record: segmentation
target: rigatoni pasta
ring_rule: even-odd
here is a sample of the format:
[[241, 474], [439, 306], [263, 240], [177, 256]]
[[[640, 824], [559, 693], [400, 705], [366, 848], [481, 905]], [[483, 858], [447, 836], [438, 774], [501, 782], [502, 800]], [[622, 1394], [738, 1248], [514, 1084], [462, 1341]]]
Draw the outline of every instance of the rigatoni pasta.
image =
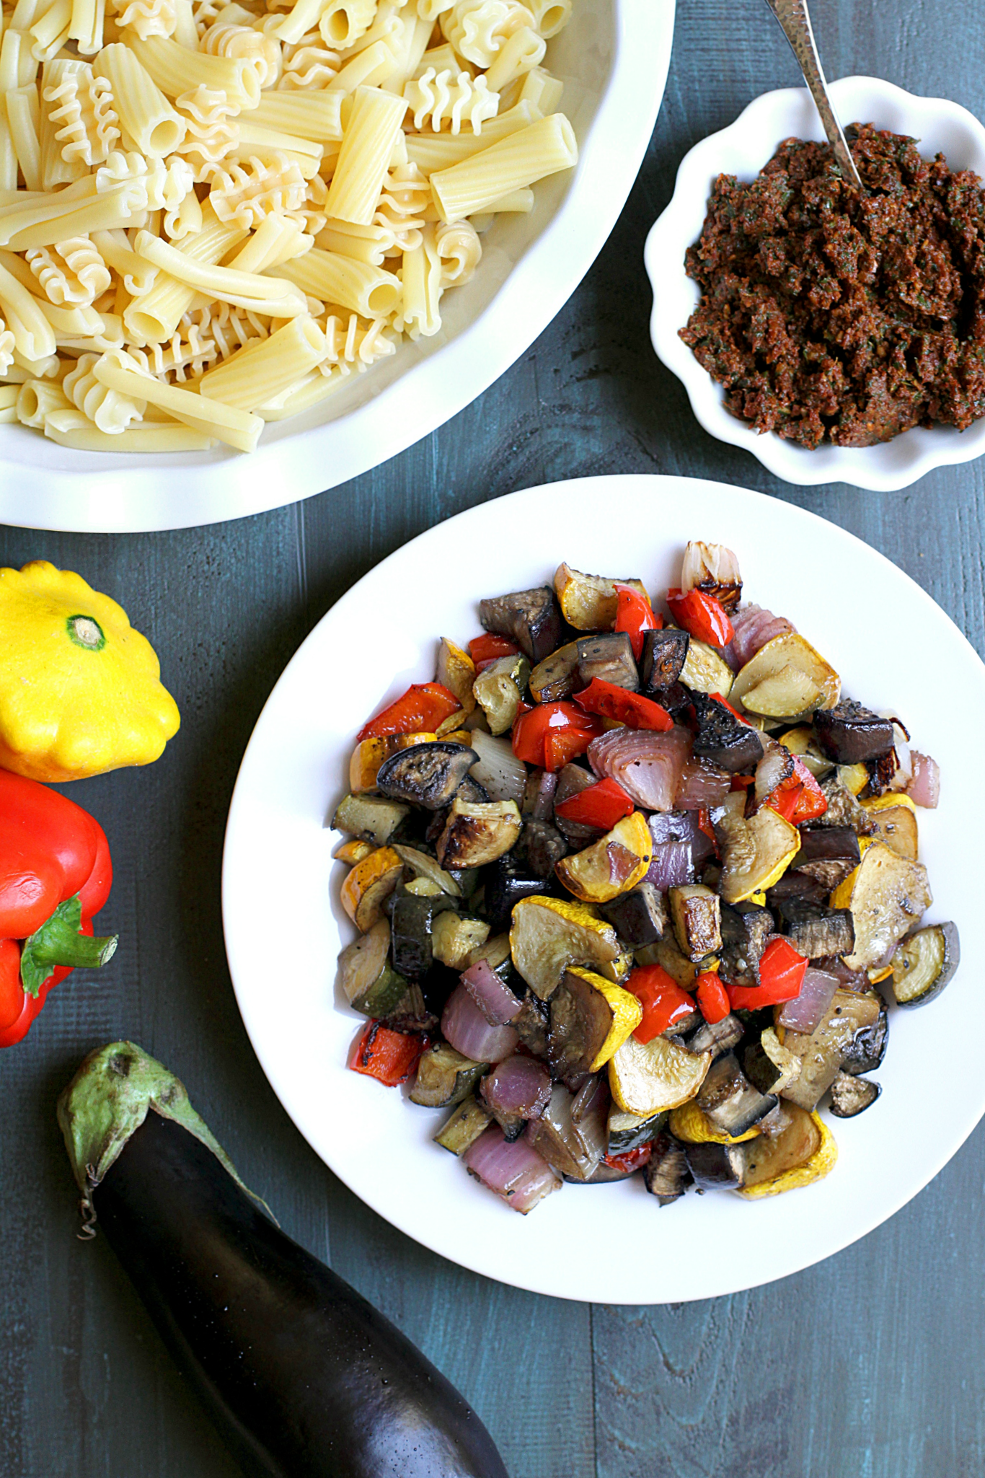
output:
[[560, 107], [562, 85], [543, 65], [545, 40], [569, 18], [570, 0], [159, 0], [39, 0], [0, 0], [0, 147], [0, 422], [34, 427], [59, 444], [86, 452], [181, 453], [215, 445], [249, 452], [265, 424], [317, 406], [407, 340], [440, 333], [443, 293], [466, 282], [481, 265], [483, 233], [499, 213], [531, 210], [535, 181], [574, 164], [578, 147]]

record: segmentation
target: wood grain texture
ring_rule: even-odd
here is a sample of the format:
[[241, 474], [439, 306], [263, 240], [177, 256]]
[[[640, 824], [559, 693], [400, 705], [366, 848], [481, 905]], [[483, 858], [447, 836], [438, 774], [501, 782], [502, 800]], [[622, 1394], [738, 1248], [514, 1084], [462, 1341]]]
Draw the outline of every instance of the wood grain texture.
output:
[[[647, 228], [669, 199], [680, 158], [696, 140], [728, 123], [760, 91], [797, 82], [794, 59], [761, 0], [680, 0], [675, 49], [664, 107], [639, 183], [599, 261], [566, 308], [512, 371], [445, 427], [382, 468], [305, 504], [233, 524], [161, 535], [99, 538], [0, 529], [0, 564], [48, 557], [117, 597], [155, 644], [183, 715], [182, 731], [159, 764], [70, 788], [108, 829], [118, 877], [102, 920], [123, 935], [118, 955], [101, 975], [77, 972], [56, 991], [26, 1042], [0, 1059], [3, 1189], [0, 1205], [0, 1478], [234, 1478], [237, 1471], [177, 1375], [107, 1248], [75, 1241], [74, 1192], [52, 1114], [54, 1098], [86, 1049], [117, 1036], [132, 1036], [175, 1068], [248, 1181], [270, 1200], [286, 1228], [380, 1305], [470, 1397], [499, 1442], [513, 1478], [980, 1478], [985, 1466], [985, 1246], [981, 1237], [985, 1136], [980, 1130], [918, 1199], [861, 1243], [822, 1265], [773, 1286], [709, 1303], [650, 1309], [590, 1308], [509, 1290], [457, 1268], [410, 1242], [356, 1200], [311, 1153], [275, 1100], [248, 1045], [228, 979], [221, 936], [219, 869], [225, 816], [242, 750], [269, 690], [302, 637], [357, 577], [420, 530], [484, 499], [546, 481], [601, 472], [667, 471], [743, 484], [812, 509], [856, 533], [912, 574], [983, 651], [983, 463], [938, 471], [902, 494], [866, 494], [841, 486], [806, 491], [779, 483], [746, 454], [712, 440], [692, 419], [682, 387], [653, 357], [647, 334], [649, 295], [640, 255]], [[815, 30], [828, 76], [868, 72], [985, 113], [976, 0], [913, 0], [905, 7], [813, 0]], [[488, 584], [477, 550], [475, 586]]]

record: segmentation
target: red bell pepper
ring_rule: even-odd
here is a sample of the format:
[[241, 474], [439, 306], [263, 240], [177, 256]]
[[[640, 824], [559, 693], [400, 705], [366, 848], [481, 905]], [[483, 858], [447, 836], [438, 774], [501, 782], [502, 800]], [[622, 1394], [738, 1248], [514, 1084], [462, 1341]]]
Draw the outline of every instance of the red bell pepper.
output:
[[763, 803], [776, 811], [794, 826], [821, 816], [827, 810], [828, 802], [816, 778], [800, 758], [793, 756], [794, 770], [792, 775], [775, 788]]
[[676, 623], [695, 638], [715, 647], [724, 647], [733, 640], [734, 630], [729, 617], [722, 606], [714, 597], [697, 589], [692, 589], [685, 594], [678, 587], [667, 592], [667, 604]]
[[632, 1173], [646, 1165], [650, 1160], [652, 1152], [652, 1143], [646, 1143], [622, 1154], [602, 1156], [602, 1163], [617, 1170]]
[[612, 778], [606, 778], [571, 796], [556, 806], [556, 814], [566, 820], [600, 828], [610, 831], [620, 819], [630, 815], [635, 808], [635, 803], [625, 790]]
[[643, 695], [598, 678], [593, 678], [589, 686], [574, 695], [576, 703], [585, 711], [620, 722], [631, 728], [655, 731], [667, 731], [673, 727], [673, 721], [669, 713], [659, 704]]
[[485, 633], [468, 643], [469, 654], [477, 669], [504, 656], [517, 655], [520, 649], [515, 643], [503, 636], [491, 633]]
[[98, 967], [114, 954], [119, 936], [94, 939], [91, 920], [107, 900], [113, 878], [106, 836], [94, 819], [66, 797], [34, 781], [0, 770], [0, 1048], [13, 1045], [24, 1037], [40, 1011], [49, 991], [76, 966]]
[[679, 986], [664, 968], [656, 964], [633, 969], [623, 987], [639, 999], [643, 1008], [642, 1020], [633, 1033], [636, 1039], [644, 1045], [663, 1033], [672, 1024], [695, 1010], [694, 999]]
[[776, 937], [766, 948], [759, 962], [760, 985], [751, 987], [732, 985], [726, 987], [732, 1008], [755, 1010], [792, 1000], [800, 994], [808, 963], [807, 959], [799, 954], [787, 940]]
[[375, 1020], [369, 1022], [357, 1044], [350, 1066], [355, 1071], [375, 1078], [386, 1086], [396, 1086], [406, 1081], [415, 1069], [428, 1043], [427, 1036], [395, 1032]]
[[537, 767], [553, 772], [586, 751], [593, 738], [604, 731], [602, 724], [574, 704], [562, 701], [537, 705], [518, 716], [512, 727], [512, 746], [517, 757]]
[[461, 706], [454, 694], [436, 681], [412, 685], [401, 697], [364, 725], [357, 736], [357, 743], [369, 738], [417, 732], [434, 732], [441, 723]]
[[730, 1012], [730, 1004], [728, 995], [717, 973], [709, 971], [698, 975], [696, 982], [696, 994], [698, 1006], [706, 1022], [713, 1025], [724, 1019]]
[[663, 625], [663, 617], [654, 613], [647, 597], [630, 586], [616, 584], [618, 600], [617, 611], [614, 628], [615, 632], [626, 632], [630, 637], [634, 657], [638, 662], [642, 654], [645, 632], [652, 629], [661, 629]]

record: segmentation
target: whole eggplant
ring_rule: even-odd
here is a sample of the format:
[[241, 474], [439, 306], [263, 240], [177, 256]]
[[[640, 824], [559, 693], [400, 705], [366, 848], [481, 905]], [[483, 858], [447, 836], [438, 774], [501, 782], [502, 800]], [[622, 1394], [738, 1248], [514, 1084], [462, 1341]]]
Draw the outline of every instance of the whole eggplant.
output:
[[462, 1397], [401, 1332], [345, 1282], [281, 1231], [243, 1184], [174, 1076], [134, 1044], [118, 1041], [88, 1056], [58, 1102], [59, 1119], [79, 1186], [88, 1236], [96, 1221], [131, 1278], [172, 1354], [187, 1376], [249, 1478], [508, 1478], [505, 1467], [481, 1422]]

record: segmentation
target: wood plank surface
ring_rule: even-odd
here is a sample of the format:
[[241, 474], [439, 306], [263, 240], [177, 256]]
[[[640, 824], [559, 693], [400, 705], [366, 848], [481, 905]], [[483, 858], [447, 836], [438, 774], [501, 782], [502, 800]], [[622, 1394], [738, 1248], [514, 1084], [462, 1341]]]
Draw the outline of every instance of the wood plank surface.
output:
[[[0, 528], [0, 564], [47, 558], [119, 598], [156, 646], [183, 715], [182, 734], [156, 766], [89, 781], [74, 793], [107, 827], [118, 879], [100, 922], [122, 934], [118, 956], [101, 974], [70, 976], [24, 1044], [0, 1056], [3, 1191], [0, 1200], [0, 1478], [234, 1478], [237, 1470], [186, 1390], [106, 1246], [75, 1241], [75, 1196], [52, 1113], [54, 1098], [86, 1050], [116, 1036], [132, 1036], [174, 1067], [248, 1181], [268, 1198], [288, 1231], [332, 1264], [392, 1317], [472, 1400], [500, 1444], [512, 1478], [981, 1478], [985, 1465], [985, 1246], [981, 1235], [985, 1134], [979, 1130], [929, 1188], [887, 1224], [837, 1258], [769, 1287], [706, 1303], [649, 1309], [596, 1308], [524, 1294], [457, 1269], [397, 1233], [353, 1197], [302, 1142], [267, 1085], [246, 1039], [225, 968], [218, 877], [225, 816], [242, 751], [268, 692], [302, 637], [359, 575], [422, 529], [484, 499], [546, 481], [601, 472], [669, 471], [744, 484], [812, 509], [868, 540], [922, 584], [983, 652], [983, 463], [941, 470], [900, 494], [789, 487], [699, 429], [679, 383], [654, 360], [647, 334], [649, 295], [640, 255], [647, 228], [668, 200], [682, 154], [762, 91], [798, 81], [794, 61], [761, 0], [682, 0], [665, 103], [640, 180], [601, 258], [568, 305], [516, 367], [451, 423], [384, 467], [307, 503], [237, 523], [159, 535], [95, 538]], [[947, 96], [985, 115], [980, 8], [973, 0], [912, 0], [906, 7], [816, 0], [811, 11], [829, 76], [873, 72], [921, 94]]]

